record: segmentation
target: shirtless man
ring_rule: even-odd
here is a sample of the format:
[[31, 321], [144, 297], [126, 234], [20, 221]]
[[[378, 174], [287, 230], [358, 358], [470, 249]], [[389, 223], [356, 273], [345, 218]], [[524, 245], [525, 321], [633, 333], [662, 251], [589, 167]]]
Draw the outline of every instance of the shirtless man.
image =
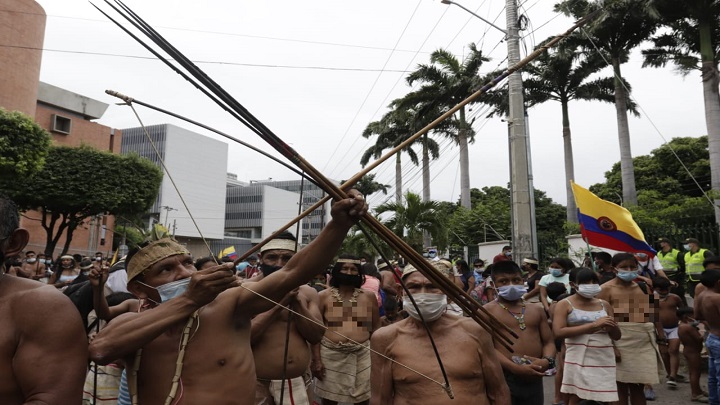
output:
[[[285, 296], [280, 303], [315, 321], [314, 323], [298, 315], [291, 314], [278, 305], [252, 319], [251, 345], [256, 367], [257, 378], [255, 404], [260, 405], [280, 404], [282, 395], [282, 402], [296, 405], [311, 404], [306, 388], [311, 378], [303, 379], [311, 361], [310, 345], [319, 343], [325, 331], [321, 314], [318, 305], [318, 294], [315, 289], [307, 285], [302, 285]], [[289, 259], [295, 255], [297, 243], [291, 233], [280, 235], [261, 248], [260, 268], [262, 275], [252, 279], [258, 281], [285, 266]], [[285, 352], [287, 338], [287, 361], [285, 362]]]
[[708, 365], [708, 382], [709, 404], [720, 404], [720, 270], [711, 269], [703, 271], [700, 277], [700, 281], [707, 289], [700, 295], [696, 296], [695, 315], [697, 320], [705, 322], [709, 330], [709, 334], [705, 343], [709, 354]]
[[656, 277], [653, 283], [655, 290], [656, 298], [659, 302], [659, 310], [660, 322], [665, 332], [666, 340], [659, 342], [664, 365], [667, 373], [667, 379], [666, 384], [669, 389], [677, 389], [677, 381], [685, 378], [679, 378], [678, 373], [680, 358], [680, 341], [678, 333], [679, 320], [677, 316], [677, 311], [682, 305], [682, 301], [679, 296], [670, 292], [671, 285], [670, 280], [660, 277]]
[[546, 314], [542, 306], [531, 304], [526, 306], [521, 297], [527, 292], [520, 267], [514, 261], [500, 261], [491, 266], [491, 276], [498, 293], [498, 299], [483, 306], [501, 322], [510, 327], [519, 337], [513, 345], [514, 354], [510, 352], [496, 340], [495, 346], [511, 395], [513, 405], [543, 405], [543, 378], [546, 370], [555, 367], [556, 348]]
[[316, 394], [323, 399], [323, 405], [334, 405], [339, 402], [361, 404], [367, 404], [370, 397], [370, 353], [368, 349], [372, 333], [380, 327], [379, 310], [376, 297], [373, 292], [361, 289], [364, 279], [359, 258], [343, 254], [337, 261], [332, 270], [330, 284], [331, 288], [319, 292], [320, 308], [327, 330], [320, 344], [314, 345], [311, 369], [316, 379]]
[[[334, 203], [331, 212], [333, 218], [311, 244], [293, 257], [284, 267], [260, 281], [236, 288], [241, 282], [235, 277], [233, 264], [229, 263], [199, 271], [194, 268], [192, 258], [184, 247], [167, 237], [154, 241], [126, 258], [129, 289], [144, 302], [145, 311], [120, 315], [98, 334], [90, 346], [91, 359], [103, 365], [123, 357], [129, 366], [128, 381], [131, 395], [137, 395], [140, 404], [164, 404], [167, 399], [181, 396], [184, 404], [253, 404], [255, 395], [247, 384], [256, 380], [255, 369], [250, 342], [251, 320], [253, 316], [271, 309], [273, 304], [252, 291], [278, 302], [292, 290], [309, 281], [318, 269], [326, 266], [341, 245], [347, 232], [367, 210], [363, 197], [356, 190], [350, 190], [350, 197]], [[174, 376], [178, 376], [177, 384], [173, 384]]]
[[[491, 338], [487, 332], [471, 319], [448, 314], [445, 310], [447, 299], [443, 292], [410, 264], [404, 268], [403, 278], [408, 289], [414, 297], [436, 343], [456, 399], [452, 401], [437, 384], [418, 374], [395, 364], [380, 355], [372, 353], [372, 405], [397, 404], [430, 405], [445, 404], [510, 405], [510, 392], [503, 378], [502, 372]], [[404, 306], [411, 317], [379, 329], [371, 338], [371, 348], [400, 363], [408, 366], [438, 381], [443, 380], [438, 364], [430, 360], [435, 356], [426, 332], [414, 307], [406, 296]]]
[[22, 269], [23, 273], [27, 274], [29, 279], [30, 278], [34, 280], [39, 280], [45, 277], [45, 264], [39, 261], [34, 251], [27, 251], [25, 254], [25, 259], [22, 264]]
[[[26, 279], [7, 276], [0, 271], [0, 377], [0, 402], [4, 405], [37, 404], [77, 405], [81, 403], [87, 363], [87, 341], [80, 318], [70, 301], [54, 288]], [[18, 210], [14, 203], [5, 197], [0, 197], [0, 267], [4, 262], [4, 258], [18, 254], [27, 244], [30, 235], [25, 229], [19, 228]]]
[[658, 341], [665, 341], [665, 332], [659, 320], [657, 303], [652, 296], [645, 293], [635, 281], [640, 271], [638, 262], [635, 256], [629, 253], [619, 253], [613, 256], [611, 264], [617, 271], [617, 277], [601, 285], [602, 289], [598, 297], [607, 301], [613, 308], [615, 319], [621, 329], [622, 339], [615, 342], [617, 367], [616, 373], [619, 401], [619, 405], [627, 405], [630, 401], [633, 405], [646, 404], [644, 385], [659, 384], [658, 367], [660, 366], [659, 353], [655, 336]]
[[[716, 269], [720, 270], [720, 256], [714, 256], [708, 258], [703, 261], [703, 269], [705, 270]], [[706, 290], [706, 287], [702, 283], [698, 283], [693, 292], [693, 296], [695, 297], [695, 303], [700, 294]]]

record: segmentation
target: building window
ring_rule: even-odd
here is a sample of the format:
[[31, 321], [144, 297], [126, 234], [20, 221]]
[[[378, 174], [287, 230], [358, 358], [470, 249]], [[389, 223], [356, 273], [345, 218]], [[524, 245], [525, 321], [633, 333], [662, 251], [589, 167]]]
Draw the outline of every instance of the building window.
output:
[[70, 118], [61, 116], [53, 113], [52, 118], [52, 131], [65, 134], [70, 134], [72, 125], [72, 122]]

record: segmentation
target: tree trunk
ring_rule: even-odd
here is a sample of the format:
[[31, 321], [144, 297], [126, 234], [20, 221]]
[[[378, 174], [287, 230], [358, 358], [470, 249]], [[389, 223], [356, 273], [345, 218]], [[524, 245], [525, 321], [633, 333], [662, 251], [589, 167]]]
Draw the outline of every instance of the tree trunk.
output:
[[[707, 21], [701, 21], [699, 25], [700, 43], [700, 49], [702, 64], [702, 74], [704, 102], [706, 125], [708, 135], [709, 151], [709, 156], [711, 171], [711, 186], [714, 193], [720, 193], [720, 96], [718, 92], [718, 87], [720, 83], [718, 75], [718, 70], [715, 62], [712, 39], [712, 28]], [[718, 206], [720, 199], [714, 199], [716, 223], [720, 223], [720, 209]]]
[[574, 198], [571, 185], [571, 181], [574, 181], [574, 162], [572, 145], [571, 132], [569, 121], [568, 101], [566, 100], [561, 101], [562, 111], [563, 138], [565, 166], [567, 206], [567, 221], [573, 223], [578, 223], [577, 209]]
[[[423, 137], [422, 169], [423, 187], [423, 201], [428, 202], [430, 201], [430, 184], [429, 151], [427, 145], [428, 136], [426, 133]], [[423, 234], [423, 242], [425, 248], [431, 246], [431, 238], [429, 233], [424, 231]]]
[[459, 110], [461, 128], [459, 128], [457, 140], [459, 146], [460, 166], [460, 189], [461, 193], [460, 204], [463, 208], [471, 209], [470, 188], [469, 161], [468, 147], [467, 124], [465, 120], [465, 109], [464, 107]]
[[396, 204], [402, 204], [402, 175], [401, 160], [401, 156], [402, 150], [396, 154], [396, 164], [395, 162], [396, 178], [395, 186]]
[[637, 205], [637, 195], [635, 183], [634, 170], [631, 149], [629, 127], [627, 113], [627, 100], [628, 96], [625, 90], [622, 80], [619, 57], [613, 57], [612, 62], [615, 75], [615, 89], [614, 93], [618, 128], [618, 134], [620, 150], [621, 172], [623, 195], [623, 203], [631, 205]]

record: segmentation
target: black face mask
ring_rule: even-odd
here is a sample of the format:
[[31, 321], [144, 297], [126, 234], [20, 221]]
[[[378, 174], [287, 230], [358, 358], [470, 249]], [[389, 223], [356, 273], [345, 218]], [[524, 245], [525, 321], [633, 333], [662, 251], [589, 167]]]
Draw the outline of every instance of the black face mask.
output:
[[338, 287], [343, 285], [347, 285], [351, 286], [355, 288], [360, 288], [362, 284], [363, 280], [363, 276], [359, 274], [357, 275], [351, 275], [338, 272], [334, 274], [333, 273], [330, 284], [334, 287]]
[[264, 276], [265, 277], [266, 277], [278, 270], [282, 268], [282, 266], [277, 266], [269, 265], [262, 263], [261, 265], [260, 263], [260, 268]]

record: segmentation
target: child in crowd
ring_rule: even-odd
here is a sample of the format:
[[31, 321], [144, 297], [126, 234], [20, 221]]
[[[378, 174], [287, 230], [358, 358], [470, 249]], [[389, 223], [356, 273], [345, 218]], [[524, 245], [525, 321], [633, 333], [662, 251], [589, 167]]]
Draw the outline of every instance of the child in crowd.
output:
[[682, 299], [677, 295], [669, 292], [671, 285], [668, 279], [660, 277], [656, 277], [653, 282], [655, 293], [655, 298], [659, 300], [660, 314], [660, 321], [665, 332], [666, 338], [664, 341], [659, 341], [659, 347], [667, 374], [666, 386], [672, 390], [677, 389], [677, 381], [685, 381], [684, 377], [678, 375], [679, 361], [679, 353], [680, 341], [678, 335], [678, 322], [677, 311], [682, 305]]
[[386, 299], [383, 305], [385, 313], [385, 315], [380, 318], [381, 327], [390, 325], [394, 323], [398, 322], [404, 319], [408, 316], [404, 310], [400, 311], [397, 300], [392, 297]]
[[682, 307], [677, 310], [676, 314], [680, 322], [678, 329], [678, 335], [683, 347], [683, 353], [687, 362], [689, 373], [691, 392], [691, 402], [708, 403], [708, 398], [707, 393], [702, 390], [699, 383], [701, 371], [701, 352], [703, 345], [703, 336], [700, 332], [699, 323], [692, 317], [694, 312], [693, 308], [689, 307]]

